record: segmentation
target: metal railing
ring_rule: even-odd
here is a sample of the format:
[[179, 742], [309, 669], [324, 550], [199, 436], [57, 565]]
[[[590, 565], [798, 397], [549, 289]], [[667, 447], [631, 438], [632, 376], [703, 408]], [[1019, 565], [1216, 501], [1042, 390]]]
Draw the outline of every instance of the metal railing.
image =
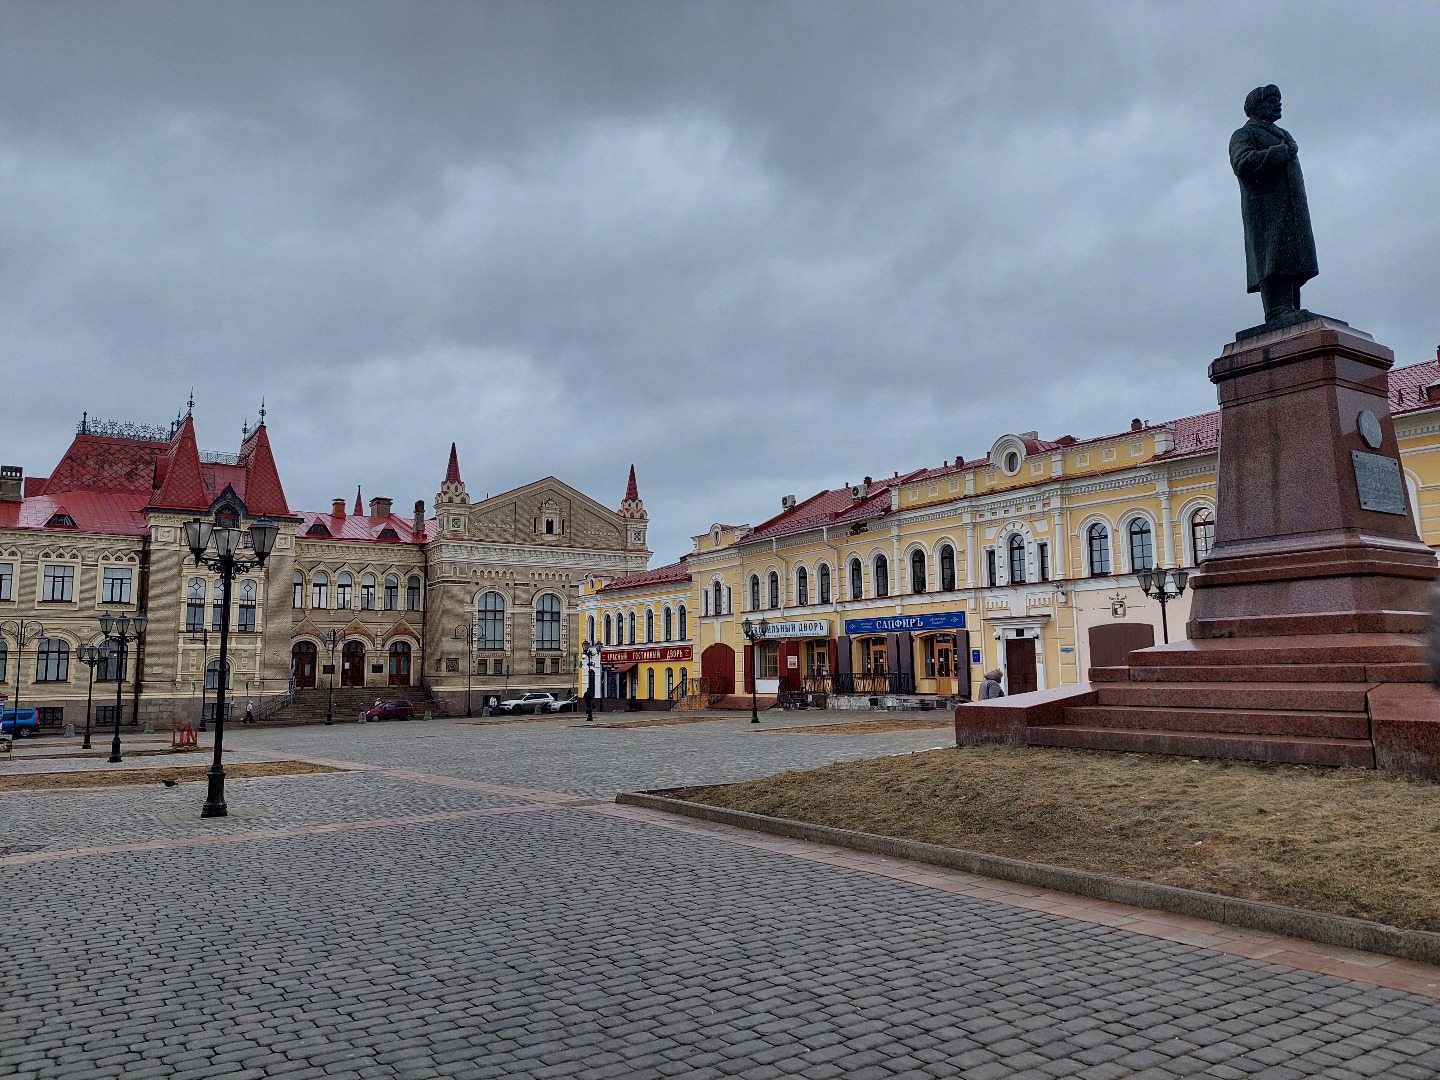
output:
[[915, 690], [914, 675], [910, 672], [893, 672], [877, 674], [841, 673], [805, 677], [802, 681], [803, 691], [810, 693], [857, 695], [913, 694]]

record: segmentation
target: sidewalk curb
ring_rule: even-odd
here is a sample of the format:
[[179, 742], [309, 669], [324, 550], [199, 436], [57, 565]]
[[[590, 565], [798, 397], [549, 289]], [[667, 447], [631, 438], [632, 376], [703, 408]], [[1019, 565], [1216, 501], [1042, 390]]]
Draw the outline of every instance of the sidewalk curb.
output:
[[1440, 966], [1440, 933], [1402, 929], [1370, 921], [1123, 878], [867, 833], [750, 813], [644, 793], [620, 793], [614, 802], [766, 833], [940, 866], [962, 872], [1202, 919], [1223, 924], [1432, 964]]

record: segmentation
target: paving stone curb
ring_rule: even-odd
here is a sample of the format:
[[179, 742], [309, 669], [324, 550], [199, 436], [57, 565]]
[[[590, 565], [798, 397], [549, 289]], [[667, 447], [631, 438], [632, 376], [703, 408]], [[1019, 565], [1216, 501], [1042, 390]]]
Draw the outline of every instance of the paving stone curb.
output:
[[940, 866], [957, 871], [1212, 921], [1218, 923], [1332, 945], [1440, 965], [1440, 933], [1402, 929], [1375, 922], [1118, 877], [925, 843], [740, 811], [640, 792], [617, 794], [615, 802], [760, 832]]

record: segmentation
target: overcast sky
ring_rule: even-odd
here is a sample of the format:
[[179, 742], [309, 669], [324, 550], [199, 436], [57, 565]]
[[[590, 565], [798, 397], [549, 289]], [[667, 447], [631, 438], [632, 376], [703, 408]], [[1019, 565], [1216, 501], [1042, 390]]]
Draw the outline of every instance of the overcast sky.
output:
[[1006, 431], [1092, 436], [1215, 407], [1205, 368], [1237, 330], [1262, 321], [1258, 297], [1246, 295], [1238, 194], [1225, 149], [1251, 87], [1278, 82], [1305, 172], [1322, 274], [1304, 289], [1305, 305], [1368, 330], [1407, 364], [1433, 358], [1440, 335], [1440, 4], [1398, 3], [739, 3], [77, 3], [0, 1], [0, 459], [45, 474], [67, 446], [81, 411], [164, 425], [194, 389], [201, 447], [234, 451], [262, 396], [291, 506], [317, 510], [353, 492], [432, 502], [453, 440], [473, 499], [552, 473], [612, 507], [636, 464], [658, 566], [714, 521], [757, 523], [779, 510], [780, 497], [981, 454]]

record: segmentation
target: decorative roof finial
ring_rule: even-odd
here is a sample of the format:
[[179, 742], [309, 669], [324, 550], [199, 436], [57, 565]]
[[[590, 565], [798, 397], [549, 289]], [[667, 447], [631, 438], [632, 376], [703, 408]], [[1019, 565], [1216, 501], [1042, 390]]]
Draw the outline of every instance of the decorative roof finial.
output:
[[259, 414], [259, 422], [258, 426], [265, 426], [266, 409], [264, 396], [262, 398]]
[[193, 408], [195, 404], [193, 386], [190, 389], [189, 397], [187, 401], [187, 415], [193, 415]]
[[84, 434], [88, 433], [88, 411], [83, 411], [82, 416], [81, 433]]
[[242, 441], [247, 438], [249, 434], [248, 413], [242, 423]]

